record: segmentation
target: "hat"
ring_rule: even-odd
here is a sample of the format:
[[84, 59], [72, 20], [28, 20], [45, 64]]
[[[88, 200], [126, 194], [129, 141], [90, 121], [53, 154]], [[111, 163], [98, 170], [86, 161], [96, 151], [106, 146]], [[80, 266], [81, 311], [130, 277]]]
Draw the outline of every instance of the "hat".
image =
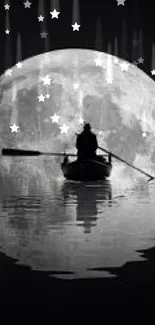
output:
[[84, 130], [90, 130], [91, 128], [91, 127], [89, 123], [85, 123], [84, 126]]

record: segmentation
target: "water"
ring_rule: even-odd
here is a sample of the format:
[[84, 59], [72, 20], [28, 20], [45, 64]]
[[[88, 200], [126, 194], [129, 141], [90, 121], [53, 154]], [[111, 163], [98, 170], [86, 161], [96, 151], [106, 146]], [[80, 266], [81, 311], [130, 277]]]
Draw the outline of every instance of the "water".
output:
[[146, 183], [148, 177], [142, 176], [137, 172], [132, 172], [131, 168], [116, 163], [113, 170], [110, 180], [103, 182], [80, 183], [65, 181], [59, 167], [60, 159], [38, 157], [24, 158], [10, 157], [1, 157], [0, 182], [0, 251], [13, 258], [17, 259], [17, 264], [28, 265], [34, 270], [50, 271], [51, 275], [55, 277], [71, 279], [76, 278], [103, 277], [110, 277], [114, 276], [103, 269], [107, 267], [122, 266], [125, 262], [143, 260], [137, 250], [151, 247], [154, 243], [155, 219], [155, 182]]

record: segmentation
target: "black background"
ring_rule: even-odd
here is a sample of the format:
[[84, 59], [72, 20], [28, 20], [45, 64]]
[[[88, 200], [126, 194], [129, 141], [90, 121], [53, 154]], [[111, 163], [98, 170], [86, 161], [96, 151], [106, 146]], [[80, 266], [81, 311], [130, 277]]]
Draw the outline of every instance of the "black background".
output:
[[[66, 48], [78, 48], [97, 49], [95, 44], [96, 34], [97, 19], [101, 19], [102, 33], [102, 41], [99, 50], [107, 52], [108, 41], [112, 44], [112, 54], [114, 54], [114, 41], [116, 36], [118, 40], [119, 57], [123, 58], [122, 45], [123, 21], [125, 21], [127, 29], [126, 35], [127, 53], [126, 59], [131, 62], [132, 60], [132, 40], [134, 31], [142, 31], [144, 52], [143, 56], [144, 60], [144, 64], [138, 66], [151, 76], [152, 65], [151, 67], [152, 44], [155, 40], [155, 33], [154, 10], [155, 5], [153, 0], [151, 1], [126, 0], [124, 4], [118, 6], [116, 0], [79, 0], [79, 15], [77, 15], [77, 21], [81, 26], [78, 32], [73, 30], [71, 26], [74, 22], [73, 15], [73, 0], [66, 0], [60, 1], [57, 11], [60, 11], [59, 19], [51, 19], [50, 10], [51, 12], [51, 2], [47, 0], [43, 0], [44, 6], [44, 12], [39, 14], [45, 16], [44, 23], [38, 21], [38, 11], [39, 1], [35, 0], [31, 0], [32, 4], [30, 8], [25, 8], [24, 4], [25, 0], [10, 0], [10, 11], [4, 9], [4, 2], [0, 0], [0, 40], [1, 44], [0, 59], [0, 73], [17, 63], [16, 49], [17, 45], [17, 34], [21, 33], [22, 53], [22, 60], [44, 52], [45, 52], [44, 43], [45, 39], [41, 39], [40, 33], [41, 29], [48, 32], [48, 36], [49, 46], [48, 51]], [[10, 35], [5, 35], [5, 24], [7, 12], [8, 12], [10, 25]], [[6, 40], [9, 43], [9, 47], [6, 47]], [[10, 58], [6, 60], [6, 55]]]

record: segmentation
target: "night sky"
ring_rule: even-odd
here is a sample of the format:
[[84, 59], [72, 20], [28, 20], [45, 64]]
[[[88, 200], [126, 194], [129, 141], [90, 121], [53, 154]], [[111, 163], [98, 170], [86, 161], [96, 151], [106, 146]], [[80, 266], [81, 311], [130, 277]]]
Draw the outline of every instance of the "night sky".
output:
[[[118, 5], [118, 1], [114, 0], [32, 0], [30, 8], [25, 8], [24, 2], [27, 0], [6, 0], [0, 2], [0, 38], [1, 42], [0, 61], [0, 74], [18, 62], [44, 52], [58, 49], [69, 48], [81, 48], [97, 50], [116, 54], [116, 43], [118, 44], [117, 51], [119, 57], [126, 59], [130, 62], [137, 61], [140, 56], [144, 59], [143, 64], [137, 65], [153, 78], [151, 75], [151, 71], [155, 66], [152, 59], [152, 50], [155, 40], [154, 1], [125, 0], [123, 5]], [[58, 18], [52, 18], [50, 12], [55, 9], [60, 12]], [[76, 22], [81, 25], [78, 31], [74, 31], [71, 25]], [[40, 34], [43, 30], [48, 33], [47, 38], [41, 38]], [[39, 22], [38, 15], [44, 16], [44, 22]], [[4, 5], [9, 3], [10, 7], [9, 10], [5, 10]], [[4, 33], [6, 29], [10, 30], [9, 34]]]

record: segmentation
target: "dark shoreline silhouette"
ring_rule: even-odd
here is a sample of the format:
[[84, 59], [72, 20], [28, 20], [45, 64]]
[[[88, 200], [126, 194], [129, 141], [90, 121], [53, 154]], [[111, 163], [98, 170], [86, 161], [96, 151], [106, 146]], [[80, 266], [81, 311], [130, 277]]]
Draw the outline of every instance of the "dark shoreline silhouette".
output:
[[71, 315], [71, 311], [76, 311], [72, 320], [78, 319], [78, 321], [94, 319], [98, 324], [98, 319], [108, 320], [110, 325], [112, 320], [116, 323], [119, 320], [129, 320], [133, 323], [139, 320], [150, 320], [155, 319], [154, 310], [155, 276], [155, 246], [146, 250], [140, 251], [146, 259], [146, 261], [134, 262], [129, 262], [121, 267], [104, 269], [109, 271], [118, 276], [114, 278], [66, 280], [59, 279], [49, 276], [50, 272], [32, 271], [30, 267], [17, 265], [16, 260], [8, 257], [3, 253], [0, 253], [0, 293], [1, 319], [7, 320], [18, 319], [21, 313], [23, 320], [32, 319], [42, 319], [46, 320], [49, 319], [53, 320], [55, 315], [58, 324], [61, 317], [63, 321], [69, 321]]

